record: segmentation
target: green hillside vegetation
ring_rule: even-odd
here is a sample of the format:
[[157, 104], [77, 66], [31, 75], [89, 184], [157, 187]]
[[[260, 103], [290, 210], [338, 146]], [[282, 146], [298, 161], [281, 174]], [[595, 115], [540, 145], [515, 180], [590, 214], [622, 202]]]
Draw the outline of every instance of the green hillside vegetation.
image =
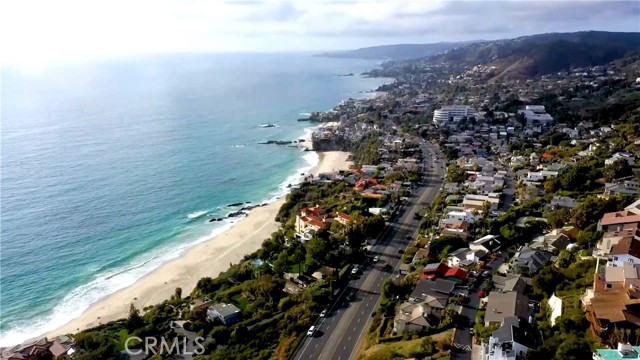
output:
[[565, 70], [605, 64], [622, 57], [632, 51], [640, 50], [640, 33], [618, 33], [590, 31], [588, 32], [543, 34], [518, 38], [514, 39], [477, 43], [461, 47], [431, 58], [432, 63], [448, 62], [462, 64], [469, 66], [480, 65], [495, 66], [497, 69], [491, 81], [503, 80], [525, 79]]

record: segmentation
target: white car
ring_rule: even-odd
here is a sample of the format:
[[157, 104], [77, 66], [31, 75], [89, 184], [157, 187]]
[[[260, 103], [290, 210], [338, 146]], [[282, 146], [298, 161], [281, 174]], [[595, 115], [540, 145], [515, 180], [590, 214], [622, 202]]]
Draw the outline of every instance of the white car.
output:
[[313, 336], [313, 335], [315, 331], [315, 326], [311, 326], [307, 332], [307, 336]]
[[379, 260], [379, 256], [375, 256], [373, 259], [373, 262], [378, 262]]
[[359, 269], [356, 265], [352, 270], [351, 273], [352, 275], [356, 275], [358, 273]]
[[329, 310], [325, 309], [320, 313], [320, 317], [326, 317], [326, 316], [328, 312], [328, 311]]

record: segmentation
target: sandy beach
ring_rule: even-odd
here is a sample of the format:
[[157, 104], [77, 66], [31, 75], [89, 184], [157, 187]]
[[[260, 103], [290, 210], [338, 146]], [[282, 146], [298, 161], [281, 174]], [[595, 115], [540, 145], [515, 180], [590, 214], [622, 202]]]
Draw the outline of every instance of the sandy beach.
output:
[[[130, 286], [107, 297], [92, 305], [77, 318], [45, 335], [50, 337], [68, 333], [73, 333], [111, 321], [127, 317], [131, 302], [139, 309], [159, 303], [171, 296], [177, 287], [181, 287], [185, 295], [190, 293], [199, 279], [206, 276], [214, 277], [229, 267], [230, 263], [237, 263], [246, 255], [258, 250], [265, 239], [278, 229], [279, 225], [274, 219], [285, 199], [280, 199], [270, 204], [253, 209], [247, 217], [241, 220], [230, 229], [223, 233], [193, 247], [177, 258], [162, 265]], [[319, 163], [311, 172], [315, 174], [347, 169], [351, 163], [346, 161], [350, 153], [344, 152], [319, 152]]]

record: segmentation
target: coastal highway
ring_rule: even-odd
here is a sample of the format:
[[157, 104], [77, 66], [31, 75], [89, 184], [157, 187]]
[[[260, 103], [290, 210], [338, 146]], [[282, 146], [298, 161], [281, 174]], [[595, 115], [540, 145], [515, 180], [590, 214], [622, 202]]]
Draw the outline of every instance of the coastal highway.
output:
[[[397, 276], [401, 257], [399, 250], [406, 250], [411, 241], [407, 237], [414, 239], [417, 232], [419, 221], [413, 218], [415, 212], [424, 213], [424, 206], [431, 203], [436, 197], [441, 187], [445, 171], [442, 161], [434, 162], [434, 155], [441, 157], [436, 147], [430, 144], [424, 144], [425, 162], [424, 168], [425, 172], [421, 184], [416, 187], [403, 212], [391, 226], [388, 232], [372, 250], [372, 256], [379, 256], [379, 261], [362, 269], [362, 275], [352, 279], [337, 301], [331, 307], [326, 317], [318, 319], [315, 323], [316, 330], [313, 336], [308, 336], [304, 341], [293, 358], [299, 360], [344, 360], [354, 358], [356, 351], [368, 330], [374, 312], [379, 301], [383, 282], [388, 277]], [[350, 292], [354, 292], [355, 296], [352, 301], [348, 301], [344, 298]], [[393, 268], [392, 272], [383, 270], [384, 264], [389, 264]]]

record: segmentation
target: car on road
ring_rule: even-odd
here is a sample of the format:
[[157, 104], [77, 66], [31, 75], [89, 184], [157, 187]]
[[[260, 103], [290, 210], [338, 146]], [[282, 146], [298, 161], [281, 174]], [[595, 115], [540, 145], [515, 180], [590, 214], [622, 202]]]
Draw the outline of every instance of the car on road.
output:
[[307, 332], [307, 336], [313, 336], [313, 335], [315, 331], [315, 326], [311, 326]]
[[326, 317], [328, 313], [328, 309], [324, 309], [320, 314], [320, 317]]
[[355, 290], [351, 290], [353, 291], [350, 291], [346, 298], [348, 301], [352, 301], [354, 299], [355, 295]]
[[379, 261], [379, 256], [375, 256], [373, 259], [373, 261], [374, 263]]
[[352, 275], [357, 275], [359, 271], [359, 267], [358, 266], [354, 266], [354, 267], [351, 272]]
[[408, 235], [406, 237], [405, 235], [405, 240], [410, 241], [412, 240], [412, 236]]
[[403, 254], [404, 252], [404, 250], [403, 249], [399, 249], [398, 252], [398, 254]]
[[383, 267], [383, 270], [386, 271], [390, 271], [392, 268], [393, 267], [389, 264], [385, 264]]

